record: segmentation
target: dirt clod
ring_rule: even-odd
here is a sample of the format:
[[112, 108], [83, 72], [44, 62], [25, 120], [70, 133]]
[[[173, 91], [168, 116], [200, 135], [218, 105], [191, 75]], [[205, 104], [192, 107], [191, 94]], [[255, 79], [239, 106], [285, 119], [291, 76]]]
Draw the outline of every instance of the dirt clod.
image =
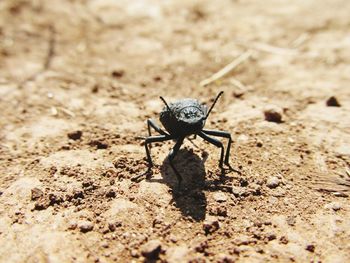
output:
[[315, 245], [311, 244], [308, 244], [305, 249], [308, 251], [313, 253], [315, 250]]
[[279, 240], [280, 243], [283, 244], [288, 244], [288, 242], [289, 242], [287, 237], [286, 236], [282, 236]]
[[218, 221], [216, 217], [209, 217], [204, 221], [203, 225], [203, 229], [206, 235], [213, 233], [219, 229], [220, 227], [219, 221]]
[[83, 132], [79, 130], [76, 131], [71, 132], [70, 131], [67, 135], [69, 139], [75, 140], [79, 140], [82, 136]]
[[31, 200], [33, 200], [34, 201], [39, 199], [43, 197], [44, 194], [42, 190], [38, 188], [33, 188], [31, 191]]
[[338, 101], [336, 97], [332, 96], [328, 99], [327, 98], [326, 104], [327, 106], [334, 107], [340, 107], [341, 105]]

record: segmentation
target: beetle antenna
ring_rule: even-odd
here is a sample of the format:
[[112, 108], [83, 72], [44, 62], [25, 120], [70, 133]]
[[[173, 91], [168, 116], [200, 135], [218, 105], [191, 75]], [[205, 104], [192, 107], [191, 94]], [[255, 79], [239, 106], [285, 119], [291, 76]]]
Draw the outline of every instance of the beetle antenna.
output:
[[217, 96], [214, 101], [205, 118], [206, 120], [208, 117], [215, 105], [220, 96], [225, 92], [221, 91]]
[[161, 95], [160, 98], [162, 101], [163, 101], [170, 113], [174, 115], [171, 109], [165, 100]]

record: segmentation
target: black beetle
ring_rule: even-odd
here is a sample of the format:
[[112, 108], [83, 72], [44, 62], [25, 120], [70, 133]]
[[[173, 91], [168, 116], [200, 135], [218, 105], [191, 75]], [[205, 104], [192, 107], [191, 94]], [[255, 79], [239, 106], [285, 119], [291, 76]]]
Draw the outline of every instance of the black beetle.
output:
[[[172, 162], [186, 137], [192, 135], [197, 135], [212, 144], [222, 149], [221, 152], [219, 166], [222, 170], [224, 164], [231, 168], [229, 164], [230, 148], [232, 140], [230, 133], [223, 131], [210, 130], [204, 129], [205, 123], [214, 106], [219, 98], [223, 94], [222, 90], [215, 99], [209, 111], [206, 105], [201, 104], [195, 99], [184, 99], [168, 104], [163, 97], [159, 98], [164, 102], [165, 106], [160, 114], [160, 121], [167, 131], [162, 130], [151, 118], [147, 120], [148, 131], [149, 137], [144, 138], [145, 140], [145, 147], [149, 170], [148, 171], [150, 174], [153, 164], [149, 148], [149, 144], [156, 142], [161, 142], [171, 140], [177, 141], [168, 156], [169, 163], [178, 179], [179, 185], [181, 184], [182, 178]], [[228, 142], [226, 150], [226, 155], [222, 142], [210, 136], [215, 136], [227, 138]], [[152, 136], [151, 131], [151, 127], [161, 135], [156, 136]], [[139, 176], [133, 178], [134, 180], [139, 178]]]

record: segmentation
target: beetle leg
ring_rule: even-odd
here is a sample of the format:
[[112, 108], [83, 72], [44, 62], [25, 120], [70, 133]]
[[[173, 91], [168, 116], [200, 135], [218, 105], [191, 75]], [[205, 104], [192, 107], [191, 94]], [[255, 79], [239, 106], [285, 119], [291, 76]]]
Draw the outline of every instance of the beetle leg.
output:
[[208, 142], [216, 146], [217, 147], [221, 148], [221, 153], [220, 157], [219, 166], [222, 170], [223, 166], [224, 152], [224, 147], [221, 141], [218, 140], [209, 136], [203, 132], [202, 131], [198, 133], [199, 136]]
[[162, 142], [173, 139], [173, 137], [169, 135], [160, 135], [158, 136], [151, 136], [146, 138], [145, 141], [145, 147], [147, 160], [150, 168], [153, 166], [152, 158], [151, 157], [149, 148], [149, 144], [156, 142]]
[[152, 136], [145, 138], [145, 145], [146, 155], [148, 163], [148, 169], [144, 174], [138, 175], [135, 176], [130, 179], [133, 181], [139, 181], [141, 177], [145, 176], [146, 174], [146, 177], [150, 176], [152, 173], [151, 169], [153, 166], [152, 158], [151, 157], [149, 148], [149, 144], [156, 142], [162, 142], [173, 139], [173, 137], [169, 135], [161, 135], [157, 136]]
[[149, 136], [151, 136], [151, 127], [160, 134], [163, 135], [169, 135], [169, 134], [162, 130], [156, 123], [156, 122], [151, 119], [148, 119], [147, 122], [147, 124]]
[[226, 151], [224, 162], [224, 164], [225, 164], [229, 166], [229, 164], [230, 151], [232, 140], [231, 135], [230, 133], [225, 131], [209, 130], [203, 129], [202, 132], [206, 134], [221, 137], [228, 138], [228, 142], [227, 146]]
[[168, 156], [169, 163], [175, 174], [178, 180], [178, 185], [180, 186], [182, 181], [182, 177], [181, 176], [173, 164], [173, 162], [172, 162], [179, 150], [183, 142], [184, 138], [181, 138], [177, 140], [176, 143], [173, 148], [169, 153]]

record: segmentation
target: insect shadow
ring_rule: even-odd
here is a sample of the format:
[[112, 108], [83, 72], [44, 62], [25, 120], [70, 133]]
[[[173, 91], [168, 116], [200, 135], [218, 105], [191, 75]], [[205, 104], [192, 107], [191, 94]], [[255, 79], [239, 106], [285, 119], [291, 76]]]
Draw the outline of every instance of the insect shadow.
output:
[[181, 188], [179, 190], [177, 178], [172, 169], [167, 158], [163, 161], [160, 171], [164, 181], [172, 190], [172, 201], [177, 208], [179, 208], [183, 216], [191, 218], [196, 221], [200, 221], [204, 220], [206, 214], [207, 202], [204, 190], [205, 186], [206, 174], [204, 160], [192, 151], [186, 148], [179, 150], [178, 154], [175, 159], [179, 171], [183, 176], [183, 183]]

